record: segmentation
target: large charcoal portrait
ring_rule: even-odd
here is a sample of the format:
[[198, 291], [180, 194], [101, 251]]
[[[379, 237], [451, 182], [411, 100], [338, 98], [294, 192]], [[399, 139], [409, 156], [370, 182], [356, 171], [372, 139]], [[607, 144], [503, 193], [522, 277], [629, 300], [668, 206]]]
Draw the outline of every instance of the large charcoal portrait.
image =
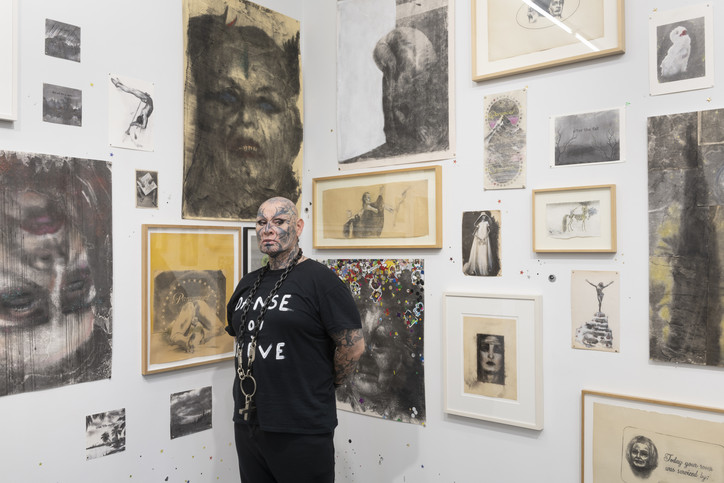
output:
[[220, 0], [186, 0], [184, 16], [186, 59], [185, 82], [185, 135], [183, 197], [183, 218], [226, 220], [254, 220], [259, 205], [271, 196], [284, 196], [295, 202], [299, 200], [302, 163], [302, 96], [299, 36], [299, 22], [249, 2], [235, 2], [228, 4]]
[[721, 274], [724, 253], [724, 109], [650, 117], [648, 122], [649, 244], [650, 302], [650, 357], [654, 360], [716, 366], [723, 366], [724, 287]]
[[454, 37], [451, 9], [447, 0], [338, 0], [337, 99], [338, 160], [342, 167], [376, 166], [442, 159], [453, 156], [454, 142], [453, 90], [450, 39]]
[[361, 316], [366, 348], [355, 373], [343, 386], [337, 389], [337, 408], [375, 417], [410, 423], [424, 424], [426, 419], [424, 381], [424, 268], [422, 260], [325, 260], [326, 264], [350, 287]]
[[112, 249], [111, 171], [109, 163], [48, 155], [7, 152], [0, 152], [0, 304], [0, 395], [19, 393], [108, 378], [111, 374], [111, 323]]

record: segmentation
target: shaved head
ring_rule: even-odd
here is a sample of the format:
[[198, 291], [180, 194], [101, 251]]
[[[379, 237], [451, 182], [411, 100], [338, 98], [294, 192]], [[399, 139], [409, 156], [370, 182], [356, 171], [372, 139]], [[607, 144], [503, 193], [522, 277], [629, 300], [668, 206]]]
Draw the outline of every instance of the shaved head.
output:
[[298, 217], [296, 206], [290, 199], [282, 197], [275, 197], [267, 200], [259, 207], [256, 220], [256, 232], [260, 251], [269, 256], [270, 269], [284, 268], [292, 260], [299, 250], [298, 242], [305, 222]]

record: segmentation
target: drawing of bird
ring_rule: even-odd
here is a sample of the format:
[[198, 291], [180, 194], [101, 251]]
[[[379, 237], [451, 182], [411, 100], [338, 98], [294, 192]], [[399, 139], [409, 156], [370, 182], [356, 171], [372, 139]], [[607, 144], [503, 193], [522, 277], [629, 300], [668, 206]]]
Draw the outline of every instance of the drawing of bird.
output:
[[682, 26], [678, 26], [670, 32], [669, 37], [672, 43], [660, 65], [661, 77], [670, 77], [680, 73], [686, 72], [689, 58], [691, 51], [691, 39], [686, 28]]

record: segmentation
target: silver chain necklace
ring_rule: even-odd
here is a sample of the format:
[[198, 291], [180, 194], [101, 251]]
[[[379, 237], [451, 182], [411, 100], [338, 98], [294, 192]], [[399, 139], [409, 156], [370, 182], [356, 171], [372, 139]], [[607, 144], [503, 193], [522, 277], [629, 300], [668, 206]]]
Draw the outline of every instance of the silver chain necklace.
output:
[[[255, 409], [253, 398], [257, 389], [257, 383], [252, 374], [252, 365], [255, 359], [258, 336], [263, 320], [269, 304], [291, 271], [302, 257], [302, 249], [299, 248], [298, 253], [282, 274], [264, 301], [250, 338], [246, 371], [243, 367], [243, 354], [242, 350], [248, 312], [254, 303], [253, 299], [265, 275], [270, 269], [268, 264], [263, 267], [249, 294], [242, 310], [240, 333], [237, 337], [236, 346], [237, 371], [240, 382], [240, 388], [245, 400], [245, 406], [238, 411], [243, 417], [244, 421], [249, 421], [250, 417]], [[251, 385], [250, 391], [245, 390], [244, 381], [248, 381]]]

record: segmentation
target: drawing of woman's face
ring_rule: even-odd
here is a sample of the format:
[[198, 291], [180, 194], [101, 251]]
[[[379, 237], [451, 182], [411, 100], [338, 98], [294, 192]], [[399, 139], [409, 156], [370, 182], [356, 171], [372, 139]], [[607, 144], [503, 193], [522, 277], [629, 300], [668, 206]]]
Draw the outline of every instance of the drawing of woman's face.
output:
[[298, 153], [301, 141], [301, 121], [297, 106], [298, 92], [292, 85], [284, 53], [266, 34], [261, 31], [228, 26], [224, 35], [220, 35], [218, 48], [209, 51], [208, 56], [215, 58], [213, 72], [203, 72], [203, 80], [199, 83], [204, 91], [198, 101], [198, 125], [200, 141], [215, 150], [220, 169], [226, 172], [272, 184], [287, 170]]
[[85, 244], [87, 240], [81, 229], [76, 206], [65, 201], [68, 195], [59, 188], [45, 185], [6, 187], [0, 192], [0, 213], [4, 235], [0, 241], [0, 334], [0, 360], [8, 361], [8, 370], [41, 374], [51, 369], [90, 340], [94, 321], [92, 306], [97, 294]]
[[631, 449], [631, 460], [633, 465], [640, 468], [645, 468], [649, 464], [650, 450], [648, 445], [644, 443], [635, 443]]

